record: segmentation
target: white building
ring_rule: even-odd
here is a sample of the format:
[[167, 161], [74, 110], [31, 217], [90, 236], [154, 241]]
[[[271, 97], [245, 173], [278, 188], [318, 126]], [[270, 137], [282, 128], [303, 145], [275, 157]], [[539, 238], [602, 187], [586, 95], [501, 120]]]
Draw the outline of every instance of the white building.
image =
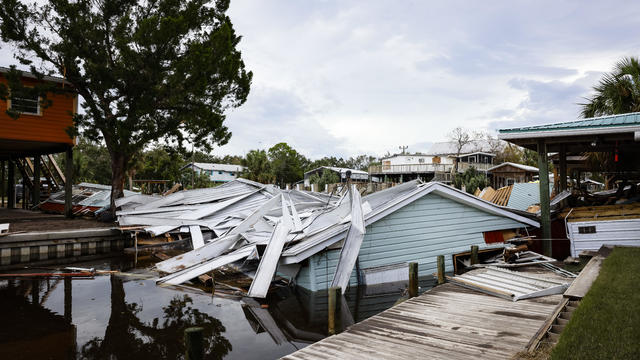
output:
[[351, 180], [358, 182], [364, 182], [368, 181], [369, 177], [368, 172], [354, 169], [343, 168], [326, 166], [324, 166], [305, 172], [304, 177], [304, 186], [310, 186], [310, 177], [314, 174], [321, 176], [324, 171], [331, 171], [336, 173], [339, 177], [341, 182], [346, 182], [347, 178], [347, 171], [351, 171]]
[[226, 182], [231, 181], [235, 179], [243, 172], [245, 168], [240, 165], [226, 164], [204, 163], [195, 162], [184, 166], [182, 169], [186, 169], [187, 168], [192, 169], [199, 175], [204, 173], [209, 176], [211, 182]]

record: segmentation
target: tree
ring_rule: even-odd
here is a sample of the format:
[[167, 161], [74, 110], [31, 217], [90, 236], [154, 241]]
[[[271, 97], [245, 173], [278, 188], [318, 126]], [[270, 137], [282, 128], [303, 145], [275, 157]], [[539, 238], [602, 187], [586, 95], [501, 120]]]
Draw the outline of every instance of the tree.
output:
[[262, 183], [272, 183], [274, 177], [271, 171], [270, 163], [267, 154], [265, 150], [250, 150], [242, 161], [242, 165], [246, 168], [242, 175], [242, 176], [250, 180]]
[[0, 6], [0, 30], [3, 41], [13, 44], [18, 52], [14, 55], [22, 64], [33, 65], [32, 59], [37, 58], [42, 64], [30, 67], [35, 76], [62, 74], [84, 101], [82, 105], [86, 113], [74, 116], [75, 129], [92, 141], [105, 143], [111, 157], [112, 210], [116, 198], [123, 196], [125, 174], [134, 155], [142, 151], [146, 145], [160, 139], [177, 143], [180, 147], [186, 139], [198, 147], [209, 151], [214, 144], [223, 145], [232, 135], [223, 124], [226, 110], [244, 104], [249, 91], [253, 73], [246, 71], [240, 53], [236, 48], [241, 38], [234, 33], [230, 18], [226, 14], [230, 1], [185, 0], [181, 1], [164, 0], [152, 1], [124, 0], [120, 1], [98, 0], [80, 0], [76, 2], [53, 0], [46, 4], [28, 6], [17, 0], [3, 0]]
[[458, 168], [458, 159], [461, 154], [463, 148], [467, 145], [473, 143], [473, 138], [471, 134], [466, 130], [460, 127], [457, 127], [451, 131], [448, 135], [449, 140], [454, 143], [456, 151], [456, 159], [453, 172], [457, 174]]
[[317, 191], [324, 191], [325, 185], [339, 183], [340, 181], [340, 177], [336, 172], [324, 169], [321, 176], [314, 174], [308, 179], [311, 184], [318, 184]]
[[469, 167], [464, 173], [455, 175], [453, 180], [453, 184], [455, 188], [462, 189], [462, 185], [466, 186], [465, 187], [465, 191], [471, 194], [475, 193], [476, 189], [482, 189], [487, 186], [488, 182], [486, 175], [477, 171], [474, 167]]
[[268, 149], [268, 157], [271, 163], [271, 168], [277, 184], [282, 187], [288, 184], [296, 182], [302, 179], [304, 174], [304, 171], [309, 161], [302, 155], [285, 143], [279, 143]]
[[640, 111], [640, 62], [639, 58], [630, 57], [621, 59], [615, 66], [612, 72], [604, 75], [598, 84], [594, 88], [595, 94], [591, 97], [587, 99], [587, 103], [579, 104], [582, 106], [581, 115], [586, 118], [600, 116], [636, 112]]

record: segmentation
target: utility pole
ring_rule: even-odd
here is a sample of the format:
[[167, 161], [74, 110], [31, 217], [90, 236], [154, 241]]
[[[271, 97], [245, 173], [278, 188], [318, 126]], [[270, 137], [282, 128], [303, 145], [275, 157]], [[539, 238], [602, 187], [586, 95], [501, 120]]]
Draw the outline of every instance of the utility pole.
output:
[[402, 154], [404, 155], [408, 146], [399, 146], [399, 150], [400, 149], [402, 150]]

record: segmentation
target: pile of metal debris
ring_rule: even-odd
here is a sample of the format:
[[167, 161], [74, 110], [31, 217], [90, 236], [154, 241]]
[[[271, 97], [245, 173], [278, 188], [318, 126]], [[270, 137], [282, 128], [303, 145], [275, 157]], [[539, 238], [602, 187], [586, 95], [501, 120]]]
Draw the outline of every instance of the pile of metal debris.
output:
[[159, 283], [176, 285], [209, 273], [213, 270], [234, 263], [253, 279], [247, 294], [252, 297], [265, 297], [276, 272], [285, 277], [294, 279], [301, 266], [293, 256], [301, 251], [318, 252], [325, 248], [328, 239], [342, 240], [342, 249], [332, 285], [346, 288], [356, 261], [365, 230], [365, 219], [371, 219], [410, 194], [420, 190], [426, 184], [416, 180], [367, 196], [364, 201], [354, 186], [346, 187], [344, 194], [326, 194], [295, 190], [282, 190], [272, 185], [266, 185], [242, 179], [236, 180], [214, 188], [181, 191], [164, 197], [156, 197], [139, 194], [116, 200], [116, 205], [121, 209], [117, 213], [119, 225], [130, 230], [136, 229], [157, 236], [167, 233], [190, 234], [193, 250], [156, 264], [157, 270], [168, 275], [158, 279]]
[[[80, 216], [85, 215], [98, 215], [110, 207], [111, 191], [111, 186], [83, 182], [73, 186], [72, 195], [72, 207], [74, 215]], [[44, 201], [37, 206], [42, 210], [46, 212], [64, 214], [65, 191], [63, 190], [52, 194]], [[135, 192], [124, 190], [124, 197], [138, 194]]]

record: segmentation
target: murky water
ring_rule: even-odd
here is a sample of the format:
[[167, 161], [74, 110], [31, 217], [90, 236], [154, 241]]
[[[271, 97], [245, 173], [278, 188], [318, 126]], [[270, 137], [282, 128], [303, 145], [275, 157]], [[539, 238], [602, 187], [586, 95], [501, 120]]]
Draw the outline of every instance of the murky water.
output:
[[[131, 275], [105, 275], [87, 279], [40, 279], [0, 280], [0, 359], [169, 359], [182, 358], [184, 353], [183, 338], [184, 330], [192, 325], [204, 327], [206, 359], [273, 359], [293, 352], [326, 336], [327, 326], [327, 292], [312, 293], [302, 289], [283, 288], [272, 293], [262, 305], [247, 299], [245, 303], [239, 299], [214, 296], [199, 290], [167, 288], [156, 286], [155, 281]], [[347, 306], [341, 312], [341, 322], [346, 325], [360, 321], [392, 306], [402, 296], [402, 284], [376, 289], [351, 289], [345, 297]], [[103, 263], [81, 264], [102, 269], [125, 269], [131, 266], [125, 259]], [[423, 289], [433, 285], [425, 279]]]

